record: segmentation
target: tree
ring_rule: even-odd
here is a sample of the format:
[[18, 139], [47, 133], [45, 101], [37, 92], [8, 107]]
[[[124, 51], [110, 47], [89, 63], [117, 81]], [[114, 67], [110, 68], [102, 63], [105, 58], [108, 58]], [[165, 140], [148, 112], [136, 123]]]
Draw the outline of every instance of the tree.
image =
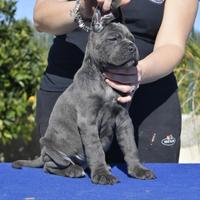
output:
[[0, 3], [0, 144], [6, 144], [21, 137], [25, 141], [31, 140], [31, 136], [34, 126], [34, 118], [35, 96], [41, 75], [46, 64], [46, 58], [45, 49], [39, 45], [37, 41], [34, 37], [34, 30], [30, 22], [25, 19], [21, 20], [15, 20], [14, 16], [16, 11], [16, 1], [12, 0], [1, 0]]

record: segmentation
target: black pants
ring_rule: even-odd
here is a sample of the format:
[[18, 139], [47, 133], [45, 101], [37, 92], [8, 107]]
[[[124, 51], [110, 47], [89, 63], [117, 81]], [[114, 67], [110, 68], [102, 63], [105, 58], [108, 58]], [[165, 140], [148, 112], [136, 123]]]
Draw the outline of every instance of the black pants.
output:
[[[159, 163], [164, 162], [178, 162], [180, 147], [181, 117], [179, 102], [177, 92], [176, 81], [172, 73], [170, 76], [153, 83], [141, 86], [136, 92], [134, 96], [129, 110], [135, 129], [135, 137], [138, 148], [140, 158], [142, 162], [155, 162]], [[72, 80], [67, 78], [45, 73], [42, 79], [40, 89], [37, 96], [36, 121], [38, 133], [42, 136], [44, 135], [47, 127], [49, 118], [54, 105], [57, 99], [64, 90], [68, 87]], [[123, 162], [123, 156], [115, 138], [109, 151], [106, 155], [107, 161], [112, 163]]]

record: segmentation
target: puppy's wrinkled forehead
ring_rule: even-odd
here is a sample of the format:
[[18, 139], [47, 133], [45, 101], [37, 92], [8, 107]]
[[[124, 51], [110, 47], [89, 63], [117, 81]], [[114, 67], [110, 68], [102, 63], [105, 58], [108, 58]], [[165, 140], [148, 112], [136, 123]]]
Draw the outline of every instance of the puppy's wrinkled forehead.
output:
[[119, 33], [125, 36], [129, 36], [130, 34], [132, 35], [126, 26], [120, 23], [111, 23], [111, 24], [106, 26], [104, 30], [104, 32], [107, 32], [107, 34], [112, 33]]
[[126, 38], [132, 41], [133, 43], [135, 40], [133, 34], [130, 32], [126, 26], [120, 23], [113, 22], [106, 26], [105, 27], [102, 32], [97, 33], [93, 33], [95, 37], [103, 39], [110, 38], [108, 37], [115, 36], [122, 38], [120, 39]]

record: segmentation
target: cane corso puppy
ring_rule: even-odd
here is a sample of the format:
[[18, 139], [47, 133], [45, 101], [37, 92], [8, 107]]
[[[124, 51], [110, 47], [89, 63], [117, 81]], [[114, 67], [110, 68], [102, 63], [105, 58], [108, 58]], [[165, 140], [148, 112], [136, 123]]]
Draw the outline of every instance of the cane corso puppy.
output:
[[123, 24], [115, 22], [111, 22], [112, 18], [110, 14], [101, 16], [101, 12], [97, 9], [93, 17], [92, 29], [89, 36], [83, 63], [80, 69], [76, 74], [72, 83], [58, 99], [51, 114], [48, 127], [44, 136], [39, 140], [42, 146], [41, 155], [38, 159], [31, 161], [21, 160], [13, 162], [13, 167], [20, 168], [23, 166], [36, 167], [43, 167], [45, 171], [53, 174], [70, 177], [80, 177], [84, 176], [84, 170], [87, 166], [90, 169], [92, 182], [98, 184], [113, 184], [118, 182], [117, 178], [112, 175], [110, 170], [105, 161], [105, 153], [111, 145], [114, 134], [115, 134], [120, 147], [124, 155], [124, 159], [127, 164], [128, 174], [132, 177], [143, 179], [152, 179], [156, 177], [153, 172], [145, 168], [140, 162], [136, 145], [134, 139], [134, 130], [133, 125], [126, 108], [117, 102], [119, 94], [106, 84], [103, 72], [109, 72], [111, 73], [117, 69], [123, 71], [130, 71], [137, 64], [138, 58], [138, 51], [133, 36]]

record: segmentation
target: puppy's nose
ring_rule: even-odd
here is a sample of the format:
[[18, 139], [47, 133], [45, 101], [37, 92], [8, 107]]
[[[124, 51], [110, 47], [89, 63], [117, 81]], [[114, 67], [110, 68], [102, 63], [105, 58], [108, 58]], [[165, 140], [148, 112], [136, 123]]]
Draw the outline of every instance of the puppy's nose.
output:
[[128, 46], [128, 50], [130, 53], [134, 53], [136, 50], [135, 46], [131, 44]]

